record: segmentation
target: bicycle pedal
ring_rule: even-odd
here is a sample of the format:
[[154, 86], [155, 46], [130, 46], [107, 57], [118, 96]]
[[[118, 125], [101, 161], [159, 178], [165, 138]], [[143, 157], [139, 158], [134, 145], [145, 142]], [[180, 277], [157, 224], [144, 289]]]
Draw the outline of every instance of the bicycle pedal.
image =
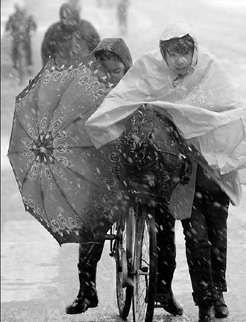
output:
[[150, 270], [149, 269], [147, 266], [145, 267], [140, 268], [141, 271], [145, 273], [146, 273]]
[[163, 299], [163, 295], [161, 294], [156, 294], [155, 298], [154, 307], [157, 308], [163, 308], [163, 304], [162, 303]]
[[158, 302], [155, 301], [154, 306], [156, 308], [163, 308], [163, 305], [162, 305]]
[[129, 277], [125, 278], [122, 284], [123, 289], [124, 288], [128, 286], [133, 287], [134, 285], [133, 279]]

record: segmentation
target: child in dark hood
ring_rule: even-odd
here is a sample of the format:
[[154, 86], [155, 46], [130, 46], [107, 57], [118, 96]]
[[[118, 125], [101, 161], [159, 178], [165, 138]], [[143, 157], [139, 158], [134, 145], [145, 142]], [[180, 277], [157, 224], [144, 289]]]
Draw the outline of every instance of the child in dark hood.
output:
[[[78, 295], [72, 304], [66, 308], [66, 314], [77, 314], [85, 312], [88, 308], [92, 308], [98, 306], [98, 300], [96, 288], [96, 274], [97, 264], [101, 257], [105, 240], [97, 241], [95, 243], [95, 236], [97, 232], [90, 233], [82, 231], [81, 233], [85, 242], [79, 244], [79, 259], [78, 266], [80, 287]], [[105, 38], [100, 43], [93, 51], [92, 54], [103, 67], [106, 75], [108, 76], [111, 88], [115, 87], [123, 76], [125, 75], [132, 65], [132, 58], [129, 50], [124, 40], [120, 38]], [[104, 220], [104, 228], [99, 227], [100, 235], [105, 236], [111, 225], [113, 224]], [[96, 155], [96, 149], [94, 149]]]
[[119, 38], [105, 38], [99, 44], [92, 52], [95, 56], [98, 61], [102, 64], [110, 77], [110, 81], [113, 83], [114, 87], [126, 73], [132, 65], [132, 60], [130, 52], [123, 39]]
[[82, 57], [89, 55], [92, 50], [97, 46], [100, 41], [100, 38], [98, 33], [91, 23], [85, 20], [80, 19], [80, 14], [77, 8], [65, 2], [60, 9], [60, 20], [49, 27], [45, 34], [41, 47], [41, 52], [43, 67], [47, 63], [50, 57], [54, 59], [54, 61], [58, 67], [63, 66], [67, 69], [70, 65], [74, 65], [80, 62]]

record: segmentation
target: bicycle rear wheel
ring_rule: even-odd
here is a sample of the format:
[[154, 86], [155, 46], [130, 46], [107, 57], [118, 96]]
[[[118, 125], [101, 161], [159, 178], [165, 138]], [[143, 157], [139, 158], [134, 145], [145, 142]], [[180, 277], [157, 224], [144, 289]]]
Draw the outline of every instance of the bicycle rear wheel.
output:
[[133, 301], [133, 322], [152, 322], [154, 311], [157, 267], [157, 244], [155, 222], [153, 215], [149, 214], [148, 209], [142, 206], [137, 208], [137, 223], [136, 227], [135, 250], [134, 262], [133, 266], [134, 272], [133, 278], [134, 282]]
[[117, 302], [120, 316], [124, 319], [128, 317], [131, 305], [133, 290], [132, 265], [133, 252], [133, 248], [134, 242], [133, 243], [135, 228], [135, 219], [134, 214], [130, 208], [127, 218], [120, 221], [117, 226], [117, 232], [115, 252], [116, 266], [116, 286]]

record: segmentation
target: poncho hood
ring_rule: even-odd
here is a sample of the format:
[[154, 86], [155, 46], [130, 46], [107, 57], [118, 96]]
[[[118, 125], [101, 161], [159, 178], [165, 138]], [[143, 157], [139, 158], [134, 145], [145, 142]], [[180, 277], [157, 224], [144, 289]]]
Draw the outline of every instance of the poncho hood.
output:
[[[198, 48], [196, 38], [190, 26], [184, 22], [179, 22], [168, 25], [163, 32], [160, 38], [160, 41], [167, 41], [174, 38], [181, 38], [187, 35], [189, 35], [194, 41], [194, 51], [191, 65], [187, 72], [187, 74], [189, 74], [193, 72], [196, 66], [198, 58]], [[164, 58], [165, 63], [167, 63], [165, 59]]]
[[101, 51], [106, 51], [104, 50], [110, 51], [118, 55], [121, 59], [126, 67], [128, 71], [132, 65], [133, 64], [131, 55], [129, 50], [125, 42], [122, 38], [104, 38], [93, 51], [92, 54], [95, 54]]
[[173, 38], [180, 38], [188, 34], [195, 40], [195, 35], [194, 35], [190, 26], [184, 22], [176, 22], [178, 23], [174, 23], [167, 26], [161, 35], [160, 39], [161, 41], [165, 41], [169, 40]]

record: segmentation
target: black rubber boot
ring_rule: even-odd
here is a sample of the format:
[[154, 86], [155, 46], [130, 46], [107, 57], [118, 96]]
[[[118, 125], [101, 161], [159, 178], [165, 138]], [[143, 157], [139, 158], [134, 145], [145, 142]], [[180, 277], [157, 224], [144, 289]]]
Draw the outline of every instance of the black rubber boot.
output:
[[95, 308], [98, 304], [98, 298], [96, 288], [96, 276], [97, 264], [101, 257], [102, 251], [103, 251], [104, 241], [100, 242], [92, 242], [88, 243], [80, 244], [79, 249], [79, 261], [78, 266], [80, 287], [79, 292], [76, 298], [71, 305], [66, 308], [66, 314], [77, 314], [85, 312], [89, 308]]
[[183, 309], [179, 303], [177, 301], [174, 296], [171, 288], [168, 289], [164, 291], [166, 292], [158, 293], [156, 293], [155, 301], [160, 304], [163, 308], [164, 310], [173, 315], [182, 315], [183, 313]]
[[175, 234], [175, 221], [173, 217], [167, 208], [163, 206], [162, 207], [158, 206], [155, 210], [155, 214], [157, 234], [157, 238], [158, 254], [157, 265], [158, 273], [157, 277], [156, 298], [156, 304], [161, 306], [164, 310], [173, 315], [183, 315], [183, 309], [177, 301], [174, 296], [171, 287], [174, 273], [176, 266], [176, 257]]
[[229, 311], [224, 299], [222, 291], [221, 293], [219, 293], [216, 300], [214, 305], [215, 313], [215, 317], [218, 318], [225, 318], [229, 316]]
[[199, 306], [199, 318], [198, 322], [215, 322], [215, 319], [214, 310], [213, 306], [212, 306], [203, 305]]
[[76, 298], [71, 305], [66, 308], [66, 313], [69, 314], [79, 314], [85, 312], [88, 308], [92, 308], [97, 307], [98, 303], [98, 298], [96, 289], [96, 285], [95, 281], [96, 277], [96, 269], [87, 269], [87, 272], [84, 271], [82, 272], [79, 267], [79, 272], [80, 288], [79, 292]]

